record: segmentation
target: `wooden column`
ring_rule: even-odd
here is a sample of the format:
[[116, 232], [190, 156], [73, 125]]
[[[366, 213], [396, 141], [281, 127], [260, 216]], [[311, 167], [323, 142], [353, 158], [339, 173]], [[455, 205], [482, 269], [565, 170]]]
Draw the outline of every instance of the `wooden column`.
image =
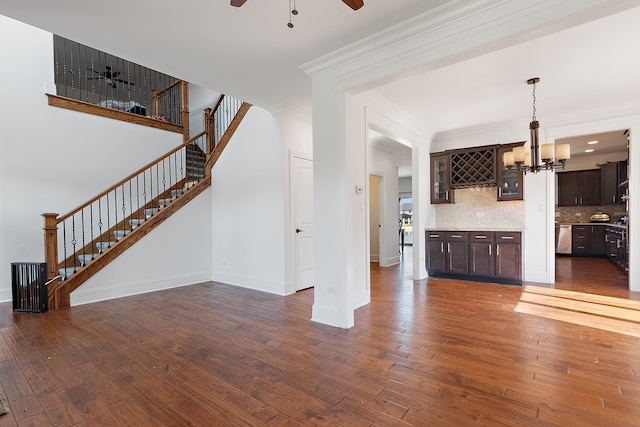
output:
[[58, 213], [43, 213], [44, 221], [44, 251], [45, 261], [47, 264], [47, 279], [51, 279], [57, 276], [58, 258], [57, 229], [58, 231], [57, 222]]
[[189, 105], [188, 86], [188, 82], [182, 80], [180, 83], [181, 107], [181, 122], [183, 129], [183, 140], [184, 142], [188, 141], [190, 137], [189, 120]]

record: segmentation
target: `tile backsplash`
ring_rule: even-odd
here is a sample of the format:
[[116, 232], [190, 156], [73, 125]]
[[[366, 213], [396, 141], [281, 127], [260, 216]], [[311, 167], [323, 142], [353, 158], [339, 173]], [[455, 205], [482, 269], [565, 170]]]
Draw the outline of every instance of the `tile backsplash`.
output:
[[455, 189], [455, 204], [442, 204], [436, 205], [436, 228], [442, 229], [447, 228], [462, 228], [475, 229], [492, 228], [515, 229], [524, 229], [525, 219], [525, 205], [523, 201], [505, 201], [497, 202], [497, 187], [485, 187], [477, 189]]
[[625, 205], [603, 205], [601, 206], [583, 206], [561, 207], [556, 206], [555, 211], [555, 220], [559, 223], [563, 224], [576, 223], [585, 223], [589, 222], [589, 217], [596, 212], [602, 212], [607, 213], [610, 217], [612, 222], [618, 221], [621, 217], [626, 215]]

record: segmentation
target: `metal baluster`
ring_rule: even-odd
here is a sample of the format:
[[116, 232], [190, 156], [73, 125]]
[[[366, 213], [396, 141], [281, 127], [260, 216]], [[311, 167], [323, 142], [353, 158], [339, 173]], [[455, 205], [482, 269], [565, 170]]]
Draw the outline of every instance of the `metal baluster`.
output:
[[125, 187], [123, 183], [122, 185], [122, 212], [122, 223], [123, 221], [122, 228], [123, 236], [124, 238], [124, 234], [126, 231], [125, 225], [126, 213], [125, 194]]
[[90, 206], [90, 227], [91, 241], [90, 245], [91, 251], [91, 260], [95, 259], [94, 258], [93, 254], [94, 254], [93, 248], [95, 244], [94, 234], [93, 215], [93, 208], [94, 204], [93, 202]]
[[65, 272], [64, 277], [64, 279], [66, 279], [67, 259], [67, 253], [66, 234], [66, 220], [62, 222], [63, 248], [63, 268]]
[[72, 255], [73, 253], [73, 263], [74, 273], [77, 269], [76, 262], [76, 247], [77, 241], [75, 235], [75, 215], [72, 215], [71, 219], [72, 221], [72, 239], [71, 243], [73, 248]]
[[110, 215], [109, 198], [109, 194], [107, 193], [105, 197], [106, 197], [106, 204], [107, 222], [107, 226], [106, 230], [108, 242], [108, 248], [110, 245], [110, 237], [111, 237], [109, 232], [110, 228]]
[[163, 194], [166, 193], [166, 171], [165, 160], [163, 157], [162, 162], [162, 178], [163, 190]]
[[82, 231], [82, 252], [83, 258], [86, 262], [86, 257], [85, 259], [86, 254], [85, 251], [86, 253], [85, 246], [86, 248], [85, 235], [85, 230], [84, 217], [84, 213], [85, 209], [82, 209], [81, 211]]
[[[130, 214], [129, 219], [133, 218], [133, 214], [132, 197], [132, 180], [129, 180], [129, 194], [130, 210]], [[123, 224], [123, 228], [125, 228], [127, 224]], [[132, 227], [130, 226], [129, 228], [131, 229]]]
[[[99, 237], [101, 240], [102, 236], [102, 224], [103, 226], [102, 219], [101, 200], [101, 198], [99, 198], [98, 201], [98, 212], [99, 220], [98, 224], [99, 230]], [[98, 248], [100, 253], [102, 252], [102, 248]]]

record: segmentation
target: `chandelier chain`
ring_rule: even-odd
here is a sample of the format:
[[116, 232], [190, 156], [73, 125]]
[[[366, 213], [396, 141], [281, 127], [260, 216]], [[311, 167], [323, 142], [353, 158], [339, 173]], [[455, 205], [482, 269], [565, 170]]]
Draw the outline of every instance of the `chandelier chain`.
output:
[[536, 121], [536, 92], [535, 94], [536, 88], [536, 82], [532, 83], [533, 87], [532, 93], [533, 103], [533, 112], [532, 121]]

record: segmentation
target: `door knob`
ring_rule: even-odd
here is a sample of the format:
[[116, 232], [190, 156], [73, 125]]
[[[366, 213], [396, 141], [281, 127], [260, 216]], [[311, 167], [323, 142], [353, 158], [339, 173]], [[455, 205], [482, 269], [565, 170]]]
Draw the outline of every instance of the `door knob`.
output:
[[305, 231], [297, 228], [296, 227], [296, 231], [295, 229], [296, 233], [301, 233], [299, 232]]

